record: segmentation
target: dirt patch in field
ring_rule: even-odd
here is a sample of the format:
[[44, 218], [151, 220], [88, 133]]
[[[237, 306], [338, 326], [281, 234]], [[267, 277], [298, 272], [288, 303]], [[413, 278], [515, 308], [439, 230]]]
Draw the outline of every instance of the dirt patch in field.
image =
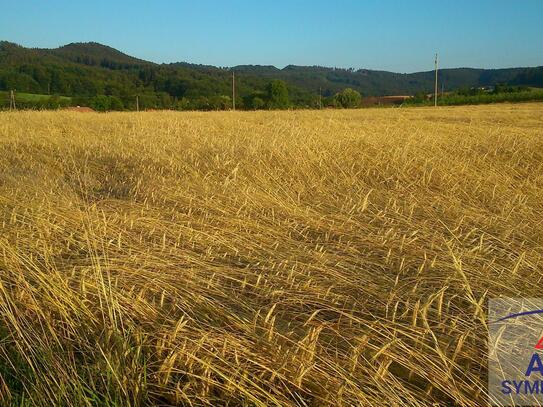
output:
[[75, 107], [69, 107], [64, 110], [70, 111], [81, 112], [83, 113], [94, 112], [95, 112], [95, 110], [89, 107], [73, 106]]

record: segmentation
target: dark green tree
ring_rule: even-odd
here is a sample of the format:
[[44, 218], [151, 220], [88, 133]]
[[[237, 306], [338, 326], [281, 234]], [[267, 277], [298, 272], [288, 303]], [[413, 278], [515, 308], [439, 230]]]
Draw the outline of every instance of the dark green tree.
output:
[[115, 96], [109, 96], [109, 110], [117, 110], [119, 111], [124, 110], [124, 106], [123, 103], [120, 98], [119, 98]]
[[288, 90], [286, 82], [279, 80], [274, 80], [267, 84], [266, 88], [267, 94], [267, 104], [269, 108], [274, 109], [287, 109], [290, 105]]
[[210, 105], [213, 110], [226, 110], [231, 108], [232, 104], [231, 99], [229, 96], [221, 95], [215, 95], [217, 96], [212, 96], [209, 100]]
[[108, 96], [104, 95], [99, 95], [94, 97], [93, 97], [90, 102], [90, 107], [91, 107], [95, 110], [102, 112], [104, 112], [110, 110], [111, 104], [110, 99]]
[[183, 97], [182, 98], [176, 101], [174, 105], [174, 108], [177, 110], [190, 110], [191, 105], [189, 100], [187, 98]]
[[254, 97], [256, 98], [253, 98], [252, 103], [253, 109], [257, 110], [260, 109], [264, 108], [265, 104], [265, 102], [262, 98], [258, 97]]
[[350, 88], [345, 88], [342, 92], [338, 93], [334, 96], [334, 106], [341, 108], [355, 108], [360, 106], [362, 98], [361, 94], [357, 91]]

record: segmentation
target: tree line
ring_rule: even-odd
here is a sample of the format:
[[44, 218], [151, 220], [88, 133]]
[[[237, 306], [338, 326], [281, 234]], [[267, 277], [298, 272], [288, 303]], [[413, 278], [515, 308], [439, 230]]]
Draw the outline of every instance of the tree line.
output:
[[[0, 42], [0, 91], [16, 90], [16, 96], [25, 93], [46, 96], [38, 98], [19, 99], [18, 106], [26, 108], [55, 108], [67, 105], [87, 106], [99, 111], [116, 110], [136, 110], [136, 96], [141, 109], [220, 110], [230, 109], [232, 105], [231, 80], [232, 69], [183, 63], [159, 65], [133, 58], [109, 47], [94, 43], [70, 45], [51, 50], [33, 49], [24, 48], [8, 42]], [[359, 107], [362, 99], [361, 88], [375, 89], [369, 95], [388, 94], [415, 94], [402, 91], [416, 90], [423, 95], [433, 89], [433, 74], [426, 72], [407, 74], [362, 70], [288, 66], [283, 69], [259, 66], [236, 67], [236, 108], [250, 110], [261, 109], [312, 108], [330, 107], [341, 108]], [[491, 84], [498, 76], [508, 83], [518, 85], [528, 82], [536, 85], [543, 84], [543, 68], [512, 69], [487, 71], [464, 69], [442, 71], [440, 77], [450, 88], [454, 84], [482, 82]], [[0, 107], [9, 106], [9, 98], [0, 96]]]

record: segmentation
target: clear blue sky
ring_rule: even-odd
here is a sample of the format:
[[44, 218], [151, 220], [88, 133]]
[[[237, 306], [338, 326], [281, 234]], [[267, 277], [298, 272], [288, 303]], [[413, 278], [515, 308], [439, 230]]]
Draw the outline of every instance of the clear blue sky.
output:
[[131, 55], [156, 62], [170, 62], [183, 61], [224, 66], [247, 64], [274, 65], [280, 67], [290, 64], [364, 68], [408, 72], [432, 69], [434, 52], [438, 51], [444, 67], [477, 67], [492, 68], [543, 65], [543, 0], [329, 0], [221, 1], [199, 0], [188, 1], [94, 0], [89, 1], [71, 0], [0, 0], [0, 38], [26, 46], [50, 48], [72, 42], [95, 41], [109, 45]]

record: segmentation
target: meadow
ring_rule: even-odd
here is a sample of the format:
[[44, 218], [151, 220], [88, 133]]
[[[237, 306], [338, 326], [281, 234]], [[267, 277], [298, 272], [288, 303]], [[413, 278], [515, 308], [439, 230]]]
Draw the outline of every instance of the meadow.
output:
[[[475, 105], [507, 102], [508, 103], [537, 102], [543, 101], [543, 89], [539, 88], [532, 88], [527, 90], [512, 92], [490, 93], [484, 93], [473, 95], [465, 95], [453, 93], [438, 97], [438, 106], [444, 106]], [[434, 104], [433, 98], [422, 101], [414, 99], [404, 101], [406, 105], [431, 106]]]
[[500, 296], [539, 296], [543, 270], [543, 103], [457, 107], [311, 111], [86, 113], [68, 112], [0, 112], [0, 405], [125, 406], [151, 405], [234, 406], [373, 406], [486, 405], [487, 299]]
[[[64, 96], [42, 94], [38, 94], [19, 92], [15, 92], [16, 107], [20, 109], [57, 109], [60, 107], [64, 107], [69, 106], [72, 102], [72, 98]], [[0, 110], [10, 110], [10, 92], [6, 91], [0, 91]]]

